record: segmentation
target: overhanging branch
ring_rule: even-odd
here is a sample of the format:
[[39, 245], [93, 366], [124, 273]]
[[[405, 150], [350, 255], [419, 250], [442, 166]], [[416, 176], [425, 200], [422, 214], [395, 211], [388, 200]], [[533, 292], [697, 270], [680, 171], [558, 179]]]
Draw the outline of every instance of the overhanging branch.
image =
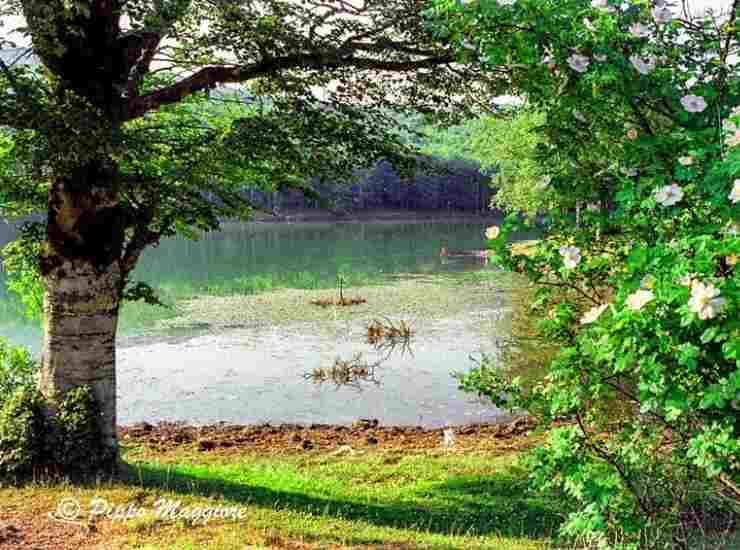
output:
[[130, 120], [138, 118], [164, 105], [176, 103], [195, 93], [213, 88], [220, 84], [245, 82], [263, 76], [270, 76], [285, 70], [298, 69], [316, 70], [323, 69], [331, 70], [343, 67], [364, 70], [395, 72], [409, 72], [425, 68], [431, 68], [455, 62], [455, 55], [449, 54], [421, 59], [400, 61], [363, 58], [355, 58], [351, 50], [346, 53], [342, 51], [326, 53], [301, 54], [269, 59], [251, 65], [230, 67], [222, 66], [205, 67], [194, 74], [173, 85], [131, 100], [125, 120]]

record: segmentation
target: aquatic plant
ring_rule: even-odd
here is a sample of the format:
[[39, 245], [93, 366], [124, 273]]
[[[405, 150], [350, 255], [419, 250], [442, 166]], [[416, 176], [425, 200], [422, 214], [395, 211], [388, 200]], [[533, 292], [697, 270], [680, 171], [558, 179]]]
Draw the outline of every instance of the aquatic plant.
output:
[[413, 332], [409, 324], [402, 319], [397, 326], [390, 320], [386, 318], [384, 322], [375, 318], [367, 327], [367, 339], [369, 343], [377, 346], [385, 341], [403, 341], [408, 342], [412, 336]]
[[381, 359], [373, 363], [368, 363], [364, 358], [362, 353], [356, 353], [352, 358], [345, 360], [338, 357], [334, 360], [334, 364], [330, 367], [325, 368], [321, 367], [314, 369], [312, 372], [304, 374], [304, 378], [320, 384], [329, 381], [333, 382], [338, 386], [354, 386], [359, 388], [361, 382], [369, 382], [379, 386], [381, 382], [377, 379], [375, 371], [386, 358]]
[[359, 297], [350, 298], [344, 296], [343, 290], [344, 284], [344, 280], [341, 276], [338, 278], [339, 286], [339, 298], [325, 298], [313, 300], [312, 299], [311, 304], [321, 306], [321, 307], [336, 306], [344, 307], [363, 304], [367, 302], [366, 299]]

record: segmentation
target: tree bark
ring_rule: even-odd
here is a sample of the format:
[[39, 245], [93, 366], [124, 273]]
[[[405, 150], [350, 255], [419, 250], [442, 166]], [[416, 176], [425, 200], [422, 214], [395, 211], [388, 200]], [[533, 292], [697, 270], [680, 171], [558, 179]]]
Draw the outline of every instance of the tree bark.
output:
[[99, 426], [106, 457], [117, 463], [115, 343], [120, 302], [126, 274], [121, 268], [124, 236], [124, 217], [118, 205], [117, 184], [117, 166], [106, 162], [95, 162], [80, 168], [70, 175], [56, 178], [51, 185], [47, 226], [47, 239], [42, 248], [41, 271], [45, 284], [44, 309], [44, 331], [41, 375], [38, 388], [47, 400], [47, 414], [56, 414], [56, 405], [68, 391], [84, 385], [90, 386], [100, 411]]
[[49, 404], [50, 415], [55, 413], [53, 404], [69, 390], [86, 385], [91, 387], [101, 412], [99, 423], [103, 447], [110, 451], [109, 457], [117, 458], [118, 452], [116, 429], [116, 378], [115, 341], [118, 318], [121, 275], [116, 263], [101, 273], [97, 267], [79, 260], [63, 262], [56, 270], [45, 277], [44, 324], [40, 389]]

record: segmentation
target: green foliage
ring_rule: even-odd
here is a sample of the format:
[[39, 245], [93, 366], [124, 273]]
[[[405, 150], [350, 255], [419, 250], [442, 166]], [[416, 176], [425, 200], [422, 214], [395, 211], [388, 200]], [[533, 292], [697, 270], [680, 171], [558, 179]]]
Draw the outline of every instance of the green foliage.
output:
[[6, 284], [8, 290], [16, 294], [24, 308], [23, 312], [30, 320], [41, 321], [43, 314], [44, 286], [38, 267], [44, 226], [39, 223], [26, 223], [20, 228], [18, 238], [0, 250], [4, 269], [7, 275]]
[[35, 466], [43, 463], [46, 459], [47, 426], [42, 407], [42, 399], [38, 391], [29, 386], [25, 385], [14, 389], [4, 401], [0, 414], [0, 477], [28, 475], [33, 472]]
[[81, 474], [100, 471], [110, 466], [110, 461], [116, 457], [111, 457], [109, 448], [104, 445], [101, 437], [99, 421], [100, 409], [89, 386], [80, 386], [67, 392], [59, 404], [53, 420], [54, 424], [54, 464], [66, 473]]
[[101, 467], [108, 466], [111, 459], [101, 441], [98, 419], [100, 415], [99, 407], [90, 388], [83, 386], [68, 391], [55, 406], [56, 411], [53, 417], [47, 417], [44, 411], [48, 404], [36, 388], [39, 365], [25, 348], [14, 346], [8, 340], [0, 339], [0, 477], [17, 476], [26, 476], [40, 470], [51, 471], [63, 471], [67, 474], [78, 475], [99, 471]]
[[483, 169], [497, 168], [494, 180], [497, 191], [492, 203], [505, 211], [514, 213], [521, 212], [533, 217], [538, 211], [546, 209], [550, 204], [546, 187], [551, 177], [549, 162], [541, 158], [540, 150], [544, 139], [536, 130], [544, 123], [544, 118], [541, 114], [524, 109], [508, 118], [502, 118], [491, 116], [483, 118], [479, 126], [470, 138], [473, 157], [480, 162]]
[[[660, 7], [647, 2], [605, 2], [602, 8], [585, 0], [458, 3], [437, 1], [438, 24], [452, 41], [472, 43], [490, 70], [508, 67], [513, 92], [527, 99], [527, 107], [544, 118], [534, 133], [536, 157], [552, 176], [548, 189], [547, 232], [524, 254], [505, 242], [513, 231], [527, 227], [517, 216], [511, 216], [491, 244], [499, 264], [527, 276], [541, 287], [537, 304], [547, 314], [540, 327], [542, 335], [562, 348], [549, 367], [547, 376], [530, 394], [505, 377], [484, 378], [479, 371], [469, 379], [469, 388], [496, 395], [498, 400], [541, 413], [545, 421], [568, 419], [571, 425], [553, 431], [549, 443], [534, 455], [534, 479], [540, 487], [562, 490], [580, 505], [564, 527], [564, 534], [606, 548], [694, 548], [694, 536], [702, 530], [729, 530], [740, 506], [740, 277], [736, 263], [740, 252], [740, 80], [727, 59], [737, 44], [733, 13], [719, 25], [711, 14], [679, 18], [662, 13]], [[573, 209], [581, 204], [588, 206], [576, 217]], [[720, 535], [709, 547], [723, 547]]]
[[38, 472], [54, 473], [61, 472], [69, 476], [85, 476], [103, 471], [111, 467], [114, 458], [103, 444], [98, 419], [101, 413], [89, 386], [81, 386], [69, 391], [55, 407], [55, 414], [51, 417], [46, 415], [45, 410], [48, 406], [40, 392], [31, 385], [25, 384], [15, 388], [4, 401], [0, 413], [0, 479], [21, 479]]
[[423, 129], [423, 138], [421, 138], [422, 150], [425, 154], [444, 159], [453, 160], [472, 160], [476, 158], [471, 142], [474, 135], [481, 131], [484, 119], [474, 119], [455, 126], [442, 127], [435, 125], [426, 125]]
[[33, 360], [29, 351], [23, 347], [15, 346], [8, 340], [0, 338], [0, 408], [4, 405], [5, 401], [18, 389], [22, 387], [30, 387], [34, 385], [39, 368], [39, 364]]

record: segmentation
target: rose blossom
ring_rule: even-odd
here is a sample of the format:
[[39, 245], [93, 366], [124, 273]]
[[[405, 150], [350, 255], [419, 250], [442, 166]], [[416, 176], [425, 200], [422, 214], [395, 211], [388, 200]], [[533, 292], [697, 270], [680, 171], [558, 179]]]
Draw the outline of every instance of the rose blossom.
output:
[[710, 283], [707, 284], [697, 281], [691, 286], [691, 297], [689, 301], [689, 309], [693, 312], [697, 314], [700, 319], [704, 320], [711, 319], [717, 316], [725, 302], [724, 298], [720, 297], [720, 291]]
[[587, 70], [590, 63], [588, 57], [578, 54], [572, 54], [567, 60], [570, 67], [574, 70], [580, 73], [583, 73]]
[[673, 184], [662, 187], [655, 192], [655, 198], [657, 202], [663, 206], [673, 206], [682, 200], [684, 193], [680, 186], [674, 183]]
[[681, 102], [686, 111], [692, 113], [701, 113], [706, 109], [707, 105], [705, 100], [703, 97], [694, 95], [687, 95], [681, 98]]
[[642, 309], [646, 304], [653, 300], [655, 296], [653, 292], [649, 290], [638, 290], [631, 294], [626, 298], [625, 303], [629, 309], [634, 311], [638, 311]]

